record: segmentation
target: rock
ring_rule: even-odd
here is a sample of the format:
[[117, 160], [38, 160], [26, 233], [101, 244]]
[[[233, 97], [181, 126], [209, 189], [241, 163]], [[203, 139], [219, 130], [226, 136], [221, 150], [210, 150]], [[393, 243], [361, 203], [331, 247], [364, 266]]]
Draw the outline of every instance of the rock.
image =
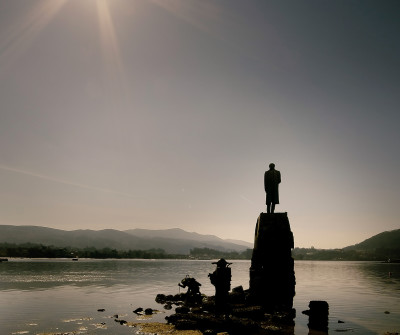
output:
[[233, 288], [231, 293], [229, 295], [229, 299], [230, 303], [237, 304], [241, 304], [245, 303], [246, 299], [246, 294], [242, 286], [238, 286], [238, 287]]
[[136, 309], [132, 312], [138, 314], [142, 312], [143, 312], [143, 308], [140, 307]]
[[177, 293], [174, 297], [173, 295], [173, 301], [177, 302], [180, 301], [185, 301], [186, 299], [186, 293], [182, 293], [178, 294]]
[[178, 320], [175, 325], [174, 325], [176, 329], [181, 330], [197, 329], [197, 325], [196, 321], [191, 320], [181, 319], [182, 320]]
[[149, 308], [147, 308], [147, 310], [146, 308], [144, 312], [145, 314], [146, 315], [152, 315], [153, 313], [153, 309]]
[[301, 312], [306, 315], [320, 317], [318, 316], [324, 317], [326, 316], [327, 317], [329, 313], [329, 306], [327, 302], [325, 301], [310, 301], [309, 304], [309, 308], [311, 309], [304, 311]]
[[245, 296], [244, 292], [232, 292], [230, 293], [229, 294], [229, 302], [232, 304], [244, 304], [246, 300], [246, 296]]
[[344, 321], [340, 320], [338, 320], [338, 323], [346, 323]]
[[214, 311], [215, 307], [215, 304], [214, 297], [204, 297], [202, 303], [202, 307], [203, 311], [207, 311], [210, 312]]
[[[207, 329], [209, 330], [211, 329], [216, 331], [225, 331], [229, 329], [233, 325], [229, 318], [226, 318], [221, 316], [217, 316], [210, 314], [200, 313], [202, 314], [195, 314], [191, 313], [187, 314], [182, 314], [178, 313], [166, 317], [168, 323], [175, 325], [177, 329], [185, 329], [190, 325], [191, 329], [198, 329], [202, 331]], [[241, 332], [241, 334], [246, 334], [246, 332]]]
[[277, 311], [271, 314], [272, 313], [266, 314], [264, 316], [264, 321], [265, 321], [271, 324], [276, 324], [290, 326], [290, 325], [294, 325], [294, 321], [293, 321], [296, 316], [296, 310], [294, 309], [289, 309], [291, 310], [281, 311]]
[[259, 320], [255, 321], [252, 320], [248, 318], [240, 318], [233, 316], [229, 319], [231, 319], [231, 325], [229, 331], [232, 331], [232, 333], [244, 334], [251, 333], [257, 333], [257, 330], [259, 330]]
[[243, 307], [237, 308], [232, 309], [232, 315], [241, 318], [259, 319], [263, 318], [264, 314], [264, 311], [261, 306], [247, 306]]
[[127, 324], [127, 322], [128, 321], [124, 320], [115, 319], [114, 321], [121, 324], [122, 325]]
[[167, 299], [166, 295], [162, 294], [157, 294], [156, 298], [155, 299], [156, 302], [162, 304], [166, 303]]
[[99, 309], [96, 311], [100, 312], [104, 312], [106, 310], [104, 309]]
[[183, 314], [188, 314], [190, 310], [189, 308], [185, 306], [180, 306], [182, 307], [177, 307], [175, 310], [176, 313]]
[[195, 307], [191, 308], [190, 312], [191, 310], [191, 314], [192, 313], [198, 314], [203, 312], [203, 309], [200, 307]]
[[171, 295], [157, 294], [156, 298], [155, 299], [156, 302], [162, 304], [168, 304], [173, 305], [171, 304], [179, 305], [188, 299], [187, 298], [186, 293], [179, 293], [181, 294]]
[[184, 319], [179, 319], [181, 320], [177, 320], [177, 321], [174, 325], [177, 330], [192, 330], [197, 328], [197, 324], [196, 321]]
[[169, 310], [173, 309], [172, 308], [172, 305], [170, 303], [166, 303], [168, 304], [164, 305], [164, 309]]
[[118, 314], [114, 314], [116, 315], [113, 315], [113, 319], [114, 318], [118, 319]]
[[244, 293], [244, 290], [242, 286], [239, 286], [232, 289], [233, 294], [234, 293]]
[[312, 312], [315, 313], [327, 314], [329, 310], [329, 306], [327, 302], [325, 301], [310, 301], [309, 303], [309, 307]]
[[309, 306], [310, 307], [309, 311], [303, 311], [303, 314], [309, 315], [309, 321], [308, 325], [309, 329], [318, 330], [318, 331], [327, 332], [328, 330], [328, 324], [329, 306], [326, 301], [310, 301]]

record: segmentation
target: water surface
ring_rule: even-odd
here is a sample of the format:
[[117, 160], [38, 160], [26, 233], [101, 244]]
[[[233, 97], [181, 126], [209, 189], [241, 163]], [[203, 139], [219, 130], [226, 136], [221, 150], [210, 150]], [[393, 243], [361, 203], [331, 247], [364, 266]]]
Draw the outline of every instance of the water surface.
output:
[[[131, 311], [139, 307], [158, 309], [163, 312], [153, 316], [150, 321], [165, 322], [164, 318], [169, 312], [164, 310], [162, 306], [153, 301], [157, 293], [174, 294], [179, 292], [178, 282], [187, 275], [193, 276], [202, 284], [201, 292], [212, 296], [214, 289], [207, 276], [216, 267], [209, 261], [179, 260], [90, 260], [80, 259], [77, 263], [69, 260], [13, 260], [0, 264], [0, 334], [38, 334], [48, 332], [64, 332], [73, 331], [83, 334], [135, 334], [134, 330], [114, 322], [114, 315], [118, 314], [119, 318], [136, 323], [138, 316]], [[307, 303], [311, 300], [327, 300], [330, 306], [330, 333], [348, 331], [354, 334], [379, 335], [389, 331], [400, 332], [400, 264], [386, 264], [371, 262], [295, 261], [296, 281], [296, 295], [293, 306], [297, 311], [295, 331], [296, 335], [308, 333], [308, 318], [300, 312], [309, 308]], [[241, 285], [247, 290], [249, 281], [249, 261], [232, 261], [232, 287]], [[97, 312], [102, 307], [106, 312]], [[345, 323], [338, 323], [339, 319]]]

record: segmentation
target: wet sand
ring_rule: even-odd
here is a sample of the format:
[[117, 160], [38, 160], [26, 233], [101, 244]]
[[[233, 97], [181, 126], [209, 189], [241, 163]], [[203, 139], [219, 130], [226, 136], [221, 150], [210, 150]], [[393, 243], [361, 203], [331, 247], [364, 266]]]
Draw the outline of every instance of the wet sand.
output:
[[[124, 326], [135, 328], [141, 333], [139, 334], [148, 335], [154, 334], [161, 335], [203, 335], [199, 330], [177, 330], [173, 325], [162, 323], [157, 322], [147, 323], [141, 323], [127, 322]], [[74, 335], [78, 333], [74, 331], [72, 332], [52, 332], [40, 333], [36, 335]]]

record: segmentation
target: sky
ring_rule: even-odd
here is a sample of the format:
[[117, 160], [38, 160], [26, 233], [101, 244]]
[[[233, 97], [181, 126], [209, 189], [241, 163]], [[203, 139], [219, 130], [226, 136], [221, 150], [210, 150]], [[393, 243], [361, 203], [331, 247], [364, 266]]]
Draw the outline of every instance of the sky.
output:
[[373, 0], [247, 0], [0, 0], [0, 225], [36, 225], [67, 230], [84, 229], [166, 229], [173, 228], [253, 242], [257, 216], [266, 211], [263, 175], [272, 161], [281, 173], [280, 200], [275, 212], [287, 212], [297, 247], [339, 248], [358, 243], [380, 232], [400, 228], [398, 216], [400, 193], [400, 110], [400, 2]]

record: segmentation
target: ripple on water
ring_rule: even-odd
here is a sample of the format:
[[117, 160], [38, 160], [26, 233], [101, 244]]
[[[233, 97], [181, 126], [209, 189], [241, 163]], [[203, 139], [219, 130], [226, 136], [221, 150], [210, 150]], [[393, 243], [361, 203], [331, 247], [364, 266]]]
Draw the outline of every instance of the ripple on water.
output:
[[[79, 327], [85, 327], [90, 330], [80, 332], [95, 332], [96, 327], [107, 327], [110, 333], [121, 335], [130, 334], [126, 326], [114, 325], [114, 320], [98, 313], [96, 309], [105, 308], [107, 315], [125, 315], [128, 322], [139, 322], [131, 311], [138, 307], [157, 309], [161, 307], [153, 301], [157, 293], [174, 294], [179, 292], [178, 283], [187, 274], [193, 276], [202, 284], [201, 292], [213, 295], [214, 289], [206, 275], [215, 269], [210, 261], [175, 261], [157, 260], [153, 261], [115, 260], [98, 261], [82, 260], [78, 262], [49, 260], [37, 262], [28, 261], [6, 264], [0, 273], [0, 333], [9, 334], [36, 330], [52, 332], [55, 328], [65, 332], [78, 331]], [[296, 290], [294, 306], [297, 310], [296, 327], [296, 334], [307, 333], [308, 318], [300, 312], [307, 309], [309, 300], [327, 300], [330, 306], [330, 329], [341, 331], [346, 328], [353, 329], [353, 334], [380, 334], [389, 331], [398, 332], [400, 328], [400, 264], [394, 265], [359, 262], [303, 262], [295, 262]], [[250, 261], [234, 261], [232, 265], [232, 287], [241, 285], [248, 289]], [[165, 314], [153, 316], [152, 321], [164, 321]], [[338, 319], [345, 321], [345, 325], [338, 325]], [[26, 326], [27, 322], [37, 326]], [[26, 320], [21, 328], [21, 320]], [[389, 271], [394, 274], [389, 278]]]

